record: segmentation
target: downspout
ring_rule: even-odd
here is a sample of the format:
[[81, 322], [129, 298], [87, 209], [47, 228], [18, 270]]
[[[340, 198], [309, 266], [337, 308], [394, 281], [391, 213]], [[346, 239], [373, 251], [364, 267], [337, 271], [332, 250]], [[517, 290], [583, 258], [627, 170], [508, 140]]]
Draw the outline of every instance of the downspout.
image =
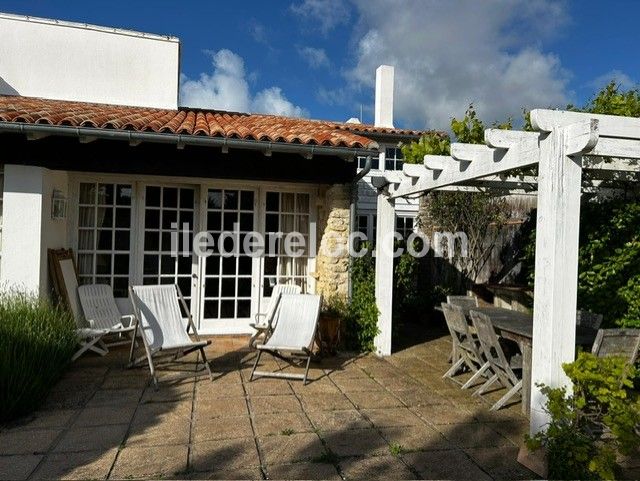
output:
[[[357, 203], [358, 197], [358, 182], [366, 176], [370, 172], [372, 163], [371, 156], [369, 153], [366, 158], [365, 166], [354, 178], [351, 184], [350, 220], [350, 225], [349, 234], [355, 232], [356, 226]], [[349, 256], [348, 296], [348, 300], [350, 303], [352, 296], [352, 290], [351, 269], [353, 260], [352, 256]]]

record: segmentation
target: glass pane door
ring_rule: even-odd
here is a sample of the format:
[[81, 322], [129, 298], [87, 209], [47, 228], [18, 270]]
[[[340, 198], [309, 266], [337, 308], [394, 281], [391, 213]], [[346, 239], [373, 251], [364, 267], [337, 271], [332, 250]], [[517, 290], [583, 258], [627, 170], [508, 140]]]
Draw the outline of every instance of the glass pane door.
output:
[[[249, 190], [229, 189], [209, 189], [207, 193], [206, 205], [206, 229], [214, 238], [213, 254], [202, 259], [204, 266], [204, 277], [201, 310], [203, 321], [214, 321], [214, 325], [222, 326], [225, 324], [216, 321], [247, 321], [251, 315], [253, 258], [243, 253], [242, 247], [247, 233], [255, 230], [255, 193]], [[235, 242], [231, 237], [235, 235]], [[221, 235], [223, 240], [220, 246]]]
[[291, 257], [286, 255], [283, 241], [279, 241], [275, 252], [270, 252], [263, 258], [262, 279], [262, 295], [265, 299], [270, 297], [274, 286], [278, 283], [286, 283], [300, 285], [303, 292], [307, 292], [308, 288], [307, 268], [309, 259], [310, 205], [310, 195], [306, 193], [276, 192], [270, 191], [266, 193], [265, 229], [267, 238], [270, 234], [281, 233], [285, 236], [291, 232], [297, 232], [303, 236], [305, 249], [302, 256]]
[[[193, 249], [192, 245], [194, 222], [195, 188], [147, 186], [145, 192], [144, 235], [143, 248], [144, 252], [143, 265], [143, 283], [148, 285], [159, 284], [178, 284], [189, 307], [192, 296], [192, 265]], [[171, 232], [176, 230], [177, 225], [180, 229], [180, 233], [177, 237], [178, 256], [172, 253]], [[188, 236], [182, 234], [183, 224], [188, 224]], [[183, 240], [186, 237], [189, 244], [185, 246]], [[183, 256], [183, 251], [188, 252], [187, 257]]]

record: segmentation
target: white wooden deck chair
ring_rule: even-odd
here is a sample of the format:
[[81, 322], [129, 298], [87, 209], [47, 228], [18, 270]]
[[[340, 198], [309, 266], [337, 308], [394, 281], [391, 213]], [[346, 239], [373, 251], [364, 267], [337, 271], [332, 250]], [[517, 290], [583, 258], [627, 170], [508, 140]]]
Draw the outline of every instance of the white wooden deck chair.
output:
[[257, 331], [251, 336], [249, 343], [249, 348], [254, 349], [260, 337], [263, 336], [263, 343], [269, 336], [273, 328], [272, 322], [279, 302], [282, 294], [301, 294], [301, 287], [294, 284], [276, 284], [273, 288], [271, 296], [265, 312], [255, 314], [255, 323], [250, 323], [250, 326]]
[[[257, 346], [258, 351], [250, 378], [250, 382], [255, 377], [270, 377], [301, 380], [306, 384], [312, 352], [311, 352], [315, 338], [321, 303], [321, 296], [305, 294], [282, 294], [275, 316], [275, 326], [272, 334], [265, 343]], [[256, 371], [263, 352], [290, 362], [297, 360], [306, 360], [305, 374], [295, 374], [272, 372]]]
[[486, 359], [489, 361], [493, 376], [476, 391], [474, 392], [474, 396], [482, 395], [494, 384], [498, 382], [507, 389], [507, 393], [500, 398], [490, 409], [492, 412], [498, 410], [508, 401], [522, 390], [522, 380], [517, 377], [505, 355], [501, 344], [490, 319], [486, 314], [471, 310], [470, 315], [477, 332], [478, 338]]
[[95, 326], [91, 321], [87, 321], [83, 318], [78, 299], [77, 289], [78, 287], [77, 272], [71, 249], [48, 249], [48, 257], [50, 274], [56, 296], [59, 302], [73, 314], [76, 324], [76, 331], [79, 347], [72, 357], [72, 361], [76, 360], [83, 354], [90, 351], [103, 356], [108, 353], [108, 348], [102, 338], [108, 334], [108, 330]]
[[[132, 340], [129, 362], [129, 368], [147, 359], [155, 387], [158, 388], [154, 359], [166, 354], [174, 354], [174, 360], [198, 349], [212, 382], [213, 376], [203, 348], [210, 344], [211, 340], [200, 340], [193, 319], [180, 290], [177, 285], [150, 285], [148, 286], [130, 286], [129, 291], [135, 317], [134, 328], [134, 335], [140, 329], [146, 354], [134, 360], [135, 336]], [[185, 326], [180, 307], [180, 303], [187, 314], [187, 322]], [[189, 332], [192, 327], [195, 341], [190, 338]]]
[[120, 340], [104, 343], [108, 346], [120, 345], [129, 343], [131, 339], [123, 339], [124, 334], [131, 337], [135, 328], [133, 315], [122, 315], [116, 304], [112, 289], [110, 285], [100, 284], [93, 284], [89, 285], [83, 285], [78, 287], [78, 297], [86, 320], [94, 328], [107, 330], [109, 335], [114, 335], [119, 336]]

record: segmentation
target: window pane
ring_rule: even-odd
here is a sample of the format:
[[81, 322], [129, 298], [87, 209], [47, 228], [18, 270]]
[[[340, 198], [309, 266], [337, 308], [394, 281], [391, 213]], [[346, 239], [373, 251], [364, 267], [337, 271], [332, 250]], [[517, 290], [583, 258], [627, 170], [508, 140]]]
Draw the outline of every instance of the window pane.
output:
[[224, 190], [224, 206], [225, 210], [238, 210], [239, 192], [234, 190]]
[[204, 303], [204, 317], [207, 318], [211, 318], [216, 319], [219, 317], [218, 312], [218, 301], [216, 300], [206, 300]]
[[144, 255], [143, 266], [143, 273], [146, 275], [157, 275], [159, 271], [159, 261], [158, 256], [154, 255]]
[[241, 297], [250, 297], [251, 295], [251, 279], [249, 278], [242, 278], [238, 279], [238, 296]]
[[163, 207], [177, 208], [177, 204], [178, 200], [178, 188], [170, 188], [164, 187], [162, 196], [163, 200]]
[[81, 227], [95, 227], [95, 207], [80, 207], [79, 210], [78, 225]]
[[98, 204], [103, 205], [112, 206], [114, 202], [114, 184], [98, 184]]
[[168, 210], [164, 209], [162, 213], [162, 229], [175, 229], [177, 222], [177, 211], [173, 210]]
[[219, 297], [219, 278], [207, 278], [205, 282], [205, 297]]
[[169, 255], [163, 255], [161, 258], [161, 274], [174, 274], [175, 272], [175, 259]]
[[145, 204], [148, 208], [150, 206], [156, 207], [160, 207], [160, 195], [161, 189], [158, 187], [148, 186], [150, 187], [146, 187]]
[[159, 250], [160, 244], [159, 240], [160, 238], [160, 232], [154, 232], [146, 231], [144, 237], [144, 251], [155, 251]]
[[238, 308], [237, 317], [240, 318], [248, 318], [250, 315], [250, 301], [248, 300], [241, 300], [239, 301], [238, 302]]
[[80, 230], [78, 240], [78, 250], [94, 250], [94, 230]]
[[81, 204], [87, 204], [94, 205], [96, 201], [96, 184], [92, 183], [80, 183], [79, 202]]
[[207, 230], [212, 231], [221, 231], [221, 212], [207, 212]]
[[98, 208], [97, 213], [97, 227], [109, 228], [113, 227], [113, 208]]
[[180, 208], [194, 209], [194, 189], [180, 189]]
[[221, 297], [235, 297], [236, 282], [236, 278], [223, 278], [221, 282]]
[[[96, 254], [96, 274], [105, 274], [109, 275], [112, 273], [111, 268], [111, 264], [112, 256], [109, 254]], [[110, 283], [108, 280], [106, 283]]]
[[241, 204], [240, 208], [243, 210], [253, 211], [254, 207], [254, 193], [251, 191], [242, 191], [241, 194]]
[[208, 209], [222, 209], [222, 191], [218, 189], [210, 189], [208, 192]]
[[127, 275], [129, 267], [129, 254], [118, 254], [114, 256], [114, 274]]
[[122, 250], [128, 251], [130, 248], [130, 231], [125, 231], [117, 230], [115, 233], [115, 250], [120, 251], [124, 251]]
[[131, 206], [132, 189], [130, 185], [118, 185], [116, 188], [116, 205]]
[[235, 302], [232, 300], [224, 300], [226, 301], [221, 301], [221, 312], [220, 317], [223, 318], [233, 318], [235, 317], [234, 306]]
[[131, 208], [116, 208], [116, 216], [115, 223], [116, 227], [129, 228], [131, 223]]
[[276, 192], [267, 192], [266, 197], [266, 210], [270, 212], [279, 212], [279, 194]]
[[146, 209], [145, 214], [145, 229], [160, 229], [160, 210]]
[[97, 250], [112, 250], [113, 248], [112, 230], [98, 230], [97, 233]]

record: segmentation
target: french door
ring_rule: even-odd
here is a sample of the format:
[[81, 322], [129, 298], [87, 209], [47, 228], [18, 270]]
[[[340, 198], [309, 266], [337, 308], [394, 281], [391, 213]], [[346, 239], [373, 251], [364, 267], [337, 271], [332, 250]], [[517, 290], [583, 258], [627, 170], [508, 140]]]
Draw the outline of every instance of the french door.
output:
[[[259, 257], [244, 252], [243, 246], [249, 232], [258, 232], [263, 234], [297, 232], [302, 234], [308, 247], [313, 200], [309, 193], [283, 192], [273, 189], [235, 187], [231, 188], [203, 185], [146, 185], [139, 189], [143, 196], [142, 223], [140, 230], [139, 250], [142, 254], [141, 272], [143, 284], [177, 284], [182, 292], [198, 327], [204, 333], [247, 333], [252, 331], [249, 325], [256, 313], [267, 303], [274, 285], [282, 282], [299, 284], [305, 293], [314, 291], [308, 275], [314, 264], [307, 249], [302, 257], [293, 258], [286, 256], [281, 242], [277, 241], [275, 251]], [[215, 241], [208, 246], [210, 254], [203, 257], [195, 255], [193, 249], [194, 233], [206, 230]], [[176, 226], [181, 230], [175, 236]]]
[[249, 232], [257, 231], [257, 191], [248, 189], [207, 188], [203, 193], [205, 208], [201, 217], [205, 231], [210, 233], [214, 241], [210, 255], [199, 259], [200, 296], [199, 307], [201, 326], [205, 331], [220, 333], [234, 333], [249, 332], [252, 315], [258, 308], [257, 284], [260, 259], [244, 252], [243, 245]]
[[[194, 259], [192, 242], [194, 229], [196, 188], [192, 187], [158, 186], [146, 185], [144, 191], [144, 201], [143, 254], [143, 264], [142, 268], [143, 284], [147, 285], [160, 284], [177, 284], [190, 308], [194, 294], [194, 279], [196, 264]], [[177, 236], [177, 245], [172, 246], [172, 232], [176, 232], [176, 225], [182, 230], [185, 225], [188, 230], [188, 235], [174, 235], [175, 240]], [[172, 250], [178, 247], [178, 257]], [[186, 238], [187, 244], [183, 243]]]

